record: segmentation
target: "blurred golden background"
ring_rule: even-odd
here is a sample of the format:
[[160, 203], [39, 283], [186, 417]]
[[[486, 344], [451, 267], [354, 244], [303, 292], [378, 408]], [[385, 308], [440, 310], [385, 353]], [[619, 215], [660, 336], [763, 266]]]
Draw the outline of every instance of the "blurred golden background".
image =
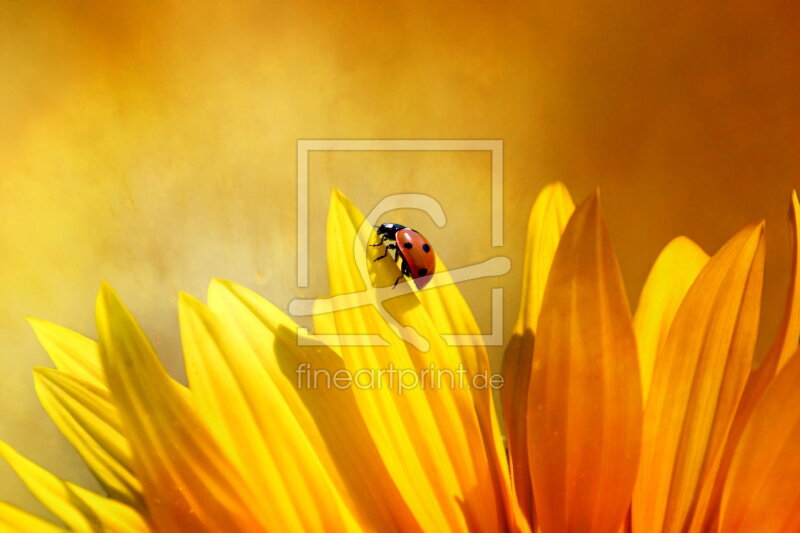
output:
[[[30, 368], [50, 363], [23, 317], [35, 315], [94, 336], [93, 301], [101, 279], [110, 281], [144, 326], [172, 374], [182, 379], [176, 307], [179, 289], [202, 297], [211, 277], [225, 277], [254, 288], [285, 309], [290, 298], [325, 295], [324, 224], [331, 188], [338, 187], [366, 212], [387, 193], [426, 192], [442, 202], [449, 219], [441, 230], [417, 212], [395, 221], [419, 227], [452, 268], [500, 254], [510, 256], [514, 270], [502, 279], [475, 281], [463, 287], [484, 328], [490, 328], [488, 288], [499, 282], [505, 289], [505, 333], [515, 319], [525, 224], [536, 193], [548, 181], [563, 180], [577, 201], [599, 186], [633, 307], [652, 260], [671, 237], [685, 233], [711, 253], [741, 226], [765, 216], [769, 227], [762, 349], [776, 328], [788, 279], [789, 255], [785, 216], [790, 193], [800, 177], [800, 6], [787, 2], [541, 2], [529, 3], [397, 2], [391, 8], [361, 2], [268, 4], [263, 2], [30, 2], [0, 0], [0, 369], [0, 438], [62, 477], [96, 488], [74, 451], [58, 433], [36, 401]], [[296, 140], [305, 138], [503, 139], [505, 154], [505, 247], [491, 249], [489, 227], [489, 153], [316, 153], [311, 155], [311, 281], [309, 289], [296, 288]], [[4, 462], [0, 466], [0, 498], [44, 514]]]

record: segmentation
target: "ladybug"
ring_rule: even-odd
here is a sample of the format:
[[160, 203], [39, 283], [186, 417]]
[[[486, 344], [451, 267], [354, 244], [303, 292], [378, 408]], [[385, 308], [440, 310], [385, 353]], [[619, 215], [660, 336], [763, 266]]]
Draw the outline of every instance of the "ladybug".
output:
[[435, 270], [435, 254], [430, 244], [421, 234], [414, 230], [398, 224], [386, 223], [379, 226], [375, 226], [377, 235], [381, 238], [379, 242], [370, 246], [382, 246], [385, 242], [385, 253], [373, 261], [381, 260], [391, 253], [393, 258], [400, 266], [401, 274], [396, 280], [393, 289], [404, 276], [414, 279], [418, 288], [422, 289], [430, 280]]

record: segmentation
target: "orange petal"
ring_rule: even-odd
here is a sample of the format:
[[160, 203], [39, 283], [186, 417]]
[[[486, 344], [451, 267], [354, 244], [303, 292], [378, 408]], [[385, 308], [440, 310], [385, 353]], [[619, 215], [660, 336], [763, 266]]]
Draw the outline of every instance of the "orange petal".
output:
[[728, 533], [757, 531], [763, 533], [800, 531], [800, 443], [800, 358], [795, 354], [765, 392], [755, 408], [737, 447], [725, 485], [721, 508], [721, 531]]
[[790, 234], [793, 252], [792, 265], [792, 274], [783, 321], [778, 335], [775, 340], [771, 351], [777, 353], [777, 371], [780, 371], [797, 349], [800, 338], [800, 206], [796, 191], [793, 190], [789, 215], [790, 223]]
[[534, 343], [534, 336], [530, 329], [523, 334], [514, 333], [509, 341], [504, 354], [502, 370], [504, 385], [500, 392], [506, 435], [509, 460], [511, 464], [510, 473], [514, 494], [521, 513], [526, 517], [529, 523], [533, 524], [535, 517], [535, 509], [528, 454], [527, 422], [529, 389]]
[[618, 265], [601, 211], [597, 194], [589, 198], [576, 210], [563, 234], [548, 279], [539, 320], [529, 397], [528, 418], [529, 457], [538, 519], [543, 533], [582, 532], [617, 532], [625, 519], [634, 483], [640, 446], [642, 417], [641, 390], [635, 340], [627, 301]]
[[715, 478], [705, 483], [699, 498], [691, 531], [703, 531], [718, 518], [719, 506], [724, 485], [736, 447], [756, 404], [779, 370], [783, 367], [797, 348], [800, 335], [800, 246], [800, 206], [796, 195], [793, 191], [789, 214], [790, 224], [790, 234], [793, 252], [792, 272], [783, 320], [770, 350], [755, 370], [750, 373], [735, 416], [720, 464], [719, 470]]
[[763, 222], [744, 229], [735, 236], [710, 260], [688, 292], [674, 319], [666, 341], [657, 360], [644, 417], [641, 465], [633, 502], [633, 531], [682, 531], [691, 524], [693, 508], [701, 487], [715, 475], [732, 420], [750, 369], [758, 322], [764, 258]]
[[501, 395], [513, 487], [520, 510], [532, 523], [534, 515], [534, 501], [529, 471], [527, 436], [527, 403], [534, 343], [534, 338], [545, 288], [551, 265], [563, 232], [574, 209], [574, 204], [564, 184], [557, 182], [542, 188], [531, 211], [528, 224], [519, 313], [515, 328], [504, 355], [502, 372], [505, 380]]

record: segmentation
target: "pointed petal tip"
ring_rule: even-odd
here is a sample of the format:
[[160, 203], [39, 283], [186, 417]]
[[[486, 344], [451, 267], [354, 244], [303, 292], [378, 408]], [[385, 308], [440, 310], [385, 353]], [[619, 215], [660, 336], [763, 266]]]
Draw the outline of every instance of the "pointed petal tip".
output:
[[103, 280], [98, 291], [96, 302], [96, 309], [103, 309], [107, 310], [112, 307], [115, 307], [121, 304], [117, 293], [107, 281]]
[[45, 333], [46, 328], [52, 324], [46, 320], [40, 319], [33, 317], [25, 317], [24, 319], [29, 325], [33, 330], [35, 335], [39, 338]]
[[219, 296], [224, 294], [233, 292], [234, 288], [236, 284], [232, 281], [217, 277], [212, 278], [207, 289], [207, 301], [209, 305], [213, 307], [213, 301]]
[[681, 235], [670, 240], [663, 250], [672, 250], [676, 249], [691, 250], [698, 252], [705, 256], [706, 254], [705, 250], [693, 240], [687, 236]]
[[748, 226], [752, 233], [758, 234], [760, 240], [764, 238], [766, 226], [766, 220], [762, 218]]
[[188, 319], [192, 317], [205, 317], [209, 311], [205, 304], [195, 297], [183, 291], [179, 291], [179, 320], [182, 324]]
[[586, 218], [602, 218], [601, 212], [602, 212], [600, 203], [599, 188], [596, 188], [592, 193], [585, 198], [581, 204], [576, 207], [575, 212], [576, 214], [581, 213], [585, 213]]
[[114, 290], [111, 285], [107, 280], [102, 280], [100, 284], [100, 292], [114, 292]]
[[547, 201], [556, 201], [562, 204], [569, 204], [570, 208], [570, 214], [574, 207], [574, 203], [568, 189], [564, 183], [560, 181], [555, 181], [549, 183], [542, 187], [537, 197], [537, 202], [543, 199], [547, 199]]
[[0, 457], [4, 458], [10, 464], [18, 454], [8, 443], [3, 440], [0, 440]]
[[332, 191], [328, 211], [328, 225], [330, 225], [331, 218], [344, 211], [347, 204], [347, 199], [342, 192], [338, 189], [334, 188]]
[[209, 292], [213, 291], [222, 290], [229, 292], [234, 292], [243, 286], [238, 283], [227, 279], [216, 277], [210, 281], [209, 286]]
[[49, 387], [55, 384], [61, 374], [58, 369], [54, 369], [54, 368], [37, 366], [33, 368], [32, 372], [35, 386], [42, 386]]
[[564, 194], [564, 193], [569, 194], [566, 186], [561, 180], [557, 180], [546, 184], [541, 190], [540, 194], [545, 191], [549, 191], [553, 193]]
[[341, 203], [347, 203], [348, 199], [346, 195], [339, 189], [334, 187], [331, 193], [331, 200], [332, 204], [335, 201]]
[[34, 368], [33, 366], [32, 372], [35, 378], [39, 376], [46, 377], [48, 373], [53, 372], [57, 371], [56, 370], [52, 368], [39, 366], [35, 366]]

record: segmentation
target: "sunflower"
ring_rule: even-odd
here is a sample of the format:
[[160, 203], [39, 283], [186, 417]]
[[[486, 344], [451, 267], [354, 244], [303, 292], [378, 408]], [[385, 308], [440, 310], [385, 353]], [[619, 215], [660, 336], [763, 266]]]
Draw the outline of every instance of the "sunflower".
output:
[[[441, 260], [426, 290], [407, 289], [384, 301], [378, 294], [397, 277], [394, 265], [352, 254], [375, 238], [361, 213], [339, 192], [333, 194], [327, 225], [331, 296], [359, 294], [358, 305], [319, 307], [311, 336], [262, 296], [229, 281], [213, 280], [205, 304], [185, 294], [180, 297], [180, 329], [189, 386], [169, 377], [148, 340], [111, 287], [102, 285], [96, 304], [97, 342], [44, 320], [30, 321], [57, 368], [35, 368], [36, 392], [49, 415], [85, 461], [106, 494], [98, 494], [52, 475], [3, 443], [0, 452], [33, 493], [72, 532], [441, 531], [642, 532], [655, 531], [799, 531], [800, 522], [800, 358], [794, 356], [800, 336], [799, 205], [793, 194], [790, 214], [795, 260], [784, 320], [770, 352], [754, 361], [765, 253], [763, 222], [742, 229], [711, 258], [688, 238], [675, 238], [659, 255], [644, 286], [636, 313], [631, 317], [619, 269], [596, 193], [576, 208], [563, 184], [552, 184], [540, 193], [529, 220], [520, 313], [503, 362], [502, 417], [498, 417], [491, 388], [449, 383], [435, 385], [354, 379], [347, 387], [331, 386], [330, 376], [359, 376], [359, 371], [392, 368], [400, 372], [461, 368], [469, 378], [489, 373], [486, 349], [478, 342], [453, 346], [441, 334], [481, 335], [472, 314]], [[65, 530], [5, 503], [0, 505], [0, 530], [17, 533]], [[362, 334], [377, 336], [381, 343], [320, 341]], [[427, 351], [397, 334], [408, 327], [428, 342]], [[330, 380], [306, 387], [303, 372]]]

